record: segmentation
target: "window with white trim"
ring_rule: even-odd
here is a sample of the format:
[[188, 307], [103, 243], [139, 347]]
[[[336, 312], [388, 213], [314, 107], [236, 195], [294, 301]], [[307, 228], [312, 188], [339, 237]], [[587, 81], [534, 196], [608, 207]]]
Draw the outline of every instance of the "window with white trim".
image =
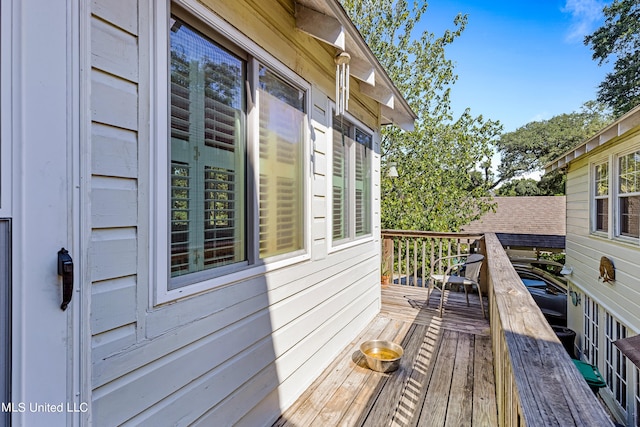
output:
[[170, 147], [169, 168], [170, 177], [169, 204], [170, 290], [213, 277], [233, 272], [271, 260], [279, 260], [305, 253], [305, 142], [307, 138], [307, 101], [308, 85], [280, 66], [267, 65], [227, 40], [198, 22], [193, 23], [180, 12], [180, 17], [172, 15], [170, 33]]
[[596, 301], [591, 298], [587, 295], [584, 296], [584, 335], [583, 354], [587, 362], [597, 366], [599, 361], [598, 343], [599, 337], [599, 306]]
[[346, 119], [342, 116], [335, 116], [333, 120], [332, 181], [332, 238], [334, 242], [348, 241], [371, 234], [372, 230], [372, 162], [372, 133]]
[[618, 235], [635, 238], [640, 237], [640, 151], [637, 151], [618, 157]]
[[608, 214], [609, 196], [609, 182], [608, 163], [605, 162], [594, 166], [594, 206], [595, 214], [593, 227], [594, 231], [601, 232], [608, 232], [609, 212]]
[[610, 313], [606, 312], [605, 343], [605, 380], [612, 393], [615, 400], [625, 412], [627, 409], [627, 359], [613, 342], [627, 337], [627, 328], [614, 318]]

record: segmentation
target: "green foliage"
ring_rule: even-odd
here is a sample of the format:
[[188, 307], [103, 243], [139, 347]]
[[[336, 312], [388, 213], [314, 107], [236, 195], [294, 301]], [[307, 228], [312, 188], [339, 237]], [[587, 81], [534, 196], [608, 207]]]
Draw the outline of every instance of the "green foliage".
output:
[[613, 71], [607, 74], [604, 81], [599, 85], [598, 100], [610, 107], [616, 116], [620, 116], [640, 104], [640, 0], [614, 0], [611, 4], [603, 8], [606, 23], [590, 35], [585, 37], [584, 43], [592, 48], [593, 54], [593, 59], [598, 61], [599, 65], [605, 63], [612, 57], [616, 58]]
[[[589, 138], [611, 122], [612, 118], [601, 105], [591, 101], [584, 104], [581, 110], [577, 112], [558, 115], [548, 120], [531, 122], [513, 132], [503, 134], [495, 144], [501, 156], [501, 163], [498, 169], [498, 179], [491, 185], [496, 188], [500, 183], [507, 182], [527, 173], [541, 170], [546, 164]], [[549, 176], [542, 182], [538, 186], [541, 195], [551, 195], [564, 194], [564, 178], [556, 174]]]
[[[382, 136], [382, 180], [381, 184], [382, 208], [382, 227], [393, 229], [414, 229], [438, 231], [455, 231], [489, 209], [492, 203], [482, 196], [488, 196], [487, 181], [474, 179], [474, 172], [489, 161], [492, 154], [491, 145], [501, 130], [500, 125], [481, 116], [473, 117], [468, 109], [458, 119], [453, 117], [450, 104], [450, 90], [457, 77], [454, 73], [454, 65], [445, 55], [445, 48], [461, 35], [467, 23], [467, 17], [459, 14], [453, 21], [454, 29], [445, 31], [439, 38], [427, 30], [419, 34], [412, 34], [428, 8], [426, 2], [413, 2], [411, 8], [407, 0], [342, 0], [343, 6], [379, 60], [418, 116], [414, 132], [406, 132], [393, 127], [384, 128]], [[390, 162], [396, 162], [400, 177], [390, 179], [386, 174]]]
[[538, 187], [538, 181], [530, 178], [524, 179], [516, 179], [508, 182], [503, 185], [496, 190], [496, 196], [537, 196], [541, 195], [541, 191]]

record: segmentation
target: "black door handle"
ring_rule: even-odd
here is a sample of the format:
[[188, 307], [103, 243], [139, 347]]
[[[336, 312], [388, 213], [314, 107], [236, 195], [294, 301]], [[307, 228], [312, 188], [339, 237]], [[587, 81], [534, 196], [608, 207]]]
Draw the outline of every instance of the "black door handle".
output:
[[73, 261], [67, 250], [64, 247], [58, 253], [58, 275], [62, 276], [63, 282], [63, 300], [60, 308], [64, 311], [67, 309], [68, 305], [72, 298], [73, 290]]

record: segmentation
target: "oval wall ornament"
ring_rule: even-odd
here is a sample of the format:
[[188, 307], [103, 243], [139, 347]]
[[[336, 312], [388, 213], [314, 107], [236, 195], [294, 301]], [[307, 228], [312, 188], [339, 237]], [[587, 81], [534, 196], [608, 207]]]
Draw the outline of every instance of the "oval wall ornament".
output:
[[615, 268], [612, 260], [605, 256], [602, 256], [600, 262], [599, 270], [600, 274], [599, 279], [602, 279], [604, 283], [615, 282]]

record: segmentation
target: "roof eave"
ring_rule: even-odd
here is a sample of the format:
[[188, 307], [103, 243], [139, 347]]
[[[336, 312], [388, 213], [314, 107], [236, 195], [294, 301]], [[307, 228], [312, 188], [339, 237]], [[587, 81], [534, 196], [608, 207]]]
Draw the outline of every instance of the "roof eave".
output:
[[592, 137], [545, 165], [545, 174], [555, 170], [564, 168], [571, 162], [591, 151], [603, 145], [621, 137], [628, 132], [640, 125], [640, 106], [638, 106], [627, 113]]
[[359, 80], [361, 92], [378, 102], [381, 107], [380, 112], [382, 116], [381, 125], [393, 124], [405, 130], [410, 131], [414, 129], [414, 123], [417, 117], [401, 93], [371, 50], [343, 8], [337, 0], [297, 0], [296, 5], [296, 24], [298, 29], [317, 39], [351, 55], [350, 75]]

